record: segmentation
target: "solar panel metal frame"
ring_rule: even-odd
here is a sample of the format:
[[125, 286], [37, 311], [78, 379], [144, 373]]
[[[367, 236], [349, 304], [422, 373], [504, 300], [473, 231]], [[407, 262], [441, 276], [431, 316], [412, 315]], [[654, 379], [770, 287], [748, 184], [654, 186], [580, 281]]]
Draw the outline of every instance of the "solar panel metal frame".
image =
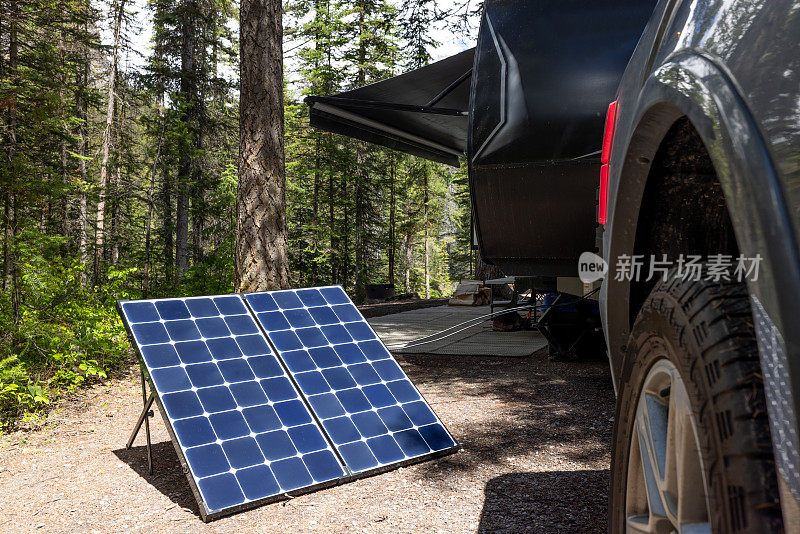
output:
[[[345, 467], [351, 474], [343, 483], [361, 479], [392, 471], [401, 468], [450, 455], [459, 451], [462, 447], [455, 438], [450, 430], [436, 413], [431, 409], [438, 421], [452, 439], [454, 445], [448, 448], [431, 452], [394, 463], [382, 465], [359, 472], [352, 472], [340, 454], [334, 441], [318, 417], [308, 400], [307, 396], [300, 387], [295, 378], [294, 374], [288, 367], [282, 356], [265, 329], [244, 293], [239, 293], [243, 301], [275, 353], [285, 368], [292, 382], [306, 402], [325, 436], [330, 442], [337, 455]], [[363, 319], [375, 337], [389, 353], [392, 360], [402, 369], [398, 362], [385, 345], [380, 337], [362, 314]], [[403, 371], [406, 378], [426, 405], [430, 407], [431, 405], [413, 382]], [[341, 285], [331, 285], [296, 289], [292, 291], [303, 289], [314, 289], [339, 288], [349, 297]], [[259, 293], [272, 293], [285, 290], [258, 292]]]
[[153, 395], [182, 469], [186, 477], [193, 495], [197, 502], [202, 521], [206, 523], [224, 517], [272, 503], [286, 500], [293, 497], [310, 493], [349, 482], [353, 477], [349, 475], [350, 471], [317, 418], [306, 397], [298, 387], [287, 367], [264, 332], [259, 321], [253, 316], [251, 309], [240, 292], [226, 295], [200, 296], [196, 298], [211, 298], [229, 296], [235, 296], [239, 298], [264, 337], [279, 363], [297, 391], [298, 396], [308, 409], [313, 419], [314, 424], [318, 426], [343, 468], [345, 475], [339, 478], [281, 493], [215, 511], [209, 511], [198, 487], [168, 415], [162, 402], [160, 394], [154, 385], [145, 361], [123, 309], [123, 305], [130, 302], [152, 302], [170, 299], [117, 300], [116, 307], [148, 384], [149, 390]]

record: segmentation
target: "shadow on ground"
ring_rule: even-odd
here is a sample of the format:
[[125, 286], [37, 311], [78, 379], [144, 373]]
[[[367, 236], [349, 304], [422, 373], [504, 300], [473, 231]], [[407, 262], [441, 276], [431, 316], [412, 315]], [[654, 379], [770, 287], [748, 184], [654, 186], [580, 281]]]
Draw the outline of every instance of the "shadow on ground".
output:
[[485, 490], [485, 502], [481, 514], [478, 531], [484, 533], [503, 533], [534, 532], [538, 533], [573, 532], [587, 533], [607, 531], [607, 515], [603, 512], [606, 508], [609, 471], [605, 470], [589, 470], [546, 472], [527, 472], [506, 474], [492, 479], [487, 483]]
[[[514, 358], [413, 355], [397, 357], [413, 382], [431, 394], [428, 399], [462, 446], [464, 452], [418, 465], [413, 472], [436, 484], [457, 488], [473, 480], [489, 480], [485, 489], [485, 502], [480, 521], [480, 530], [484, 532], [592, 532], [606, 530], [608, 466], [614, 398], [607, 362], [554, 363], [541, 353], [532, 357], [520, 359]], [[149, 483], [179, 506], [199, 515], [198, 506], [170, 441], [153, 444], [154, 474], [148, 475], [146, 446], [115, 450], [114, 454]], [[526, 458], [525, 470], [538, 469], [540, 453], [544, 461], [541, 472], [521, 472], [514, 458]]]
[[[535, 356], [523, 359], [462, 357], [454, 356], [402, 355], [399, 359], [412, 381], [424, 389], [437, 391], [438, 398], [432, 403], [435, 411], [446, 412], [445, 406], [450, 400], [441, 396], [450, 392], [453, 400], [466, 408], [458, 411], [459, 420], [447, 423], [466, 452], [431, 463], [426, 469], [432, 478], [458, 478], [459, 472], [470, 471], [489, 464], [514, 469], [506, 463], [509, 457], [533, 454], [542, 451], [555, 454], [569, 462], [588, 463], [608, 461], [614, 405], [614, 396], [607, 362], [558, 363], [549, 361], [542, 351]], [[486, 411], [493, 411], [488, 418]]]
[[200, 518], [198, 506], [181, 466], [174, 447], [171, 441], [167, 441], [152, 444], [153, 468], [153, 475], [148, 474], [147, 455], [147, 446], [136, 446], [129, 449], [122, 448], [112, 451], [119, 459], [125, 463], [150, 484], [169, 498], [173, 502], [182, 508], [190, 511]]

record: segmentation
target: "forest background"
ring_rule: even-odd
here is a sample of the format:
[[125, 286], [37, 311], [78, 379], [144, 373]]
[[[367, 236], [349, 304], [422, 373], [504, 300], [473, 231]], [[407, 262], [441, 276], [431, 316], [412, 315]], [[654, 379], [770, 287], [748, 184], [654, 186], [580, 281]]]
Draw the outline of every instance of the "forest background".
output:
[[[115, 308], [115, 300], [230, 293], [234, 290], [234, 253], [239, 152], [238, 5], [234, 0], [5, 0], [0, 0], [0, 313], [0, 428], [32, 420], [59, 396], [130, 368], [130, 347]], [[437, 46], [434, 31], [470, 35], [477, 9], [467, 1], [440, 5], [434, 0], [292, 0], [283, 4], [286, 197], [289, 272], [292, 287], [341, 284], [357, 302], [363, 301], [368, 283], [394, 283], [398, 291], [427, 297], [449, 296], [457, 279], [470, 277], [475, 258], [470, 248], [470, 210], [465, 168], [455, 169], [310, 128], [304, 96], [336, 93], [429, 64]]]

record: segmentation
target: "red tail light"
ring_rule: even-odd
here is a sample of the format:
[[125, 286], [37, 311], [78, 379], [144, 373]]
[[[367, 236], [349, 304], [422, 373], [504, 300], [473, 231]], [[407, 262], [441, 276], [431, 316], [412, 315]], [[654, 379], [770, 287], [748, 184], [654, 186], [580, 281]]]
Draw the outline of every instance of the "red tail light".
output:
[[617, 102], [615, 101], [609, 104], [606, 117], [601, 157], [601, 168], [600, 187], [598, 217], [598, 224], [606, 225], [608, 191], [608, 183], [609, 171], [608, 167], [613, 141], [615, 131]]

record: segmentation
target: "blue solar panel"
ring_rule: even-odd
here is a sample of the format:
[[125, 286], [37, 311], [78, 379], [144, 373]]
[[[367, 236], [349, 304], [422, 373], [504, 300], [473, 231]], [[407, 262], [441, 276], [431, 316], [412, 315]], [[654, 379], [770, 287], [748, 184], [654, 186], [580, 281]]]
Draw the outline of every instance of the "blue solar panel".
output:
[[288, 369], [347, 466], [354, 473], [361, 473], [456, 448], [456, 443], [340, 286], [246, 294], [245, 299]]
[[295, 387], [239, 296], [225, 296], [121, 302], [120, 308], [157, 393], [208, 514], [212, 514], [288, 492], [340, 479], [348, 475]]

